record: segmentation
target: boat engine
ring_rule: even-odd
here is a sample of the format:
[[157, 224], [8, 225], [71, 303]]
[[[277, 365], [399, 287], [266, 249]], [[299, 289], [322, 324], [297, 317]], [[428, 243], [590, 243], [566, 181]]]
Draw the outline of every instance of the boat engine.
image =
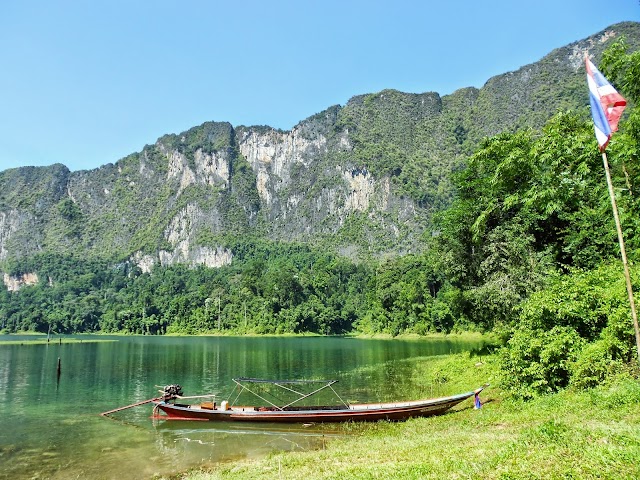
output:
[[163, 400], [173, 399], [179, 396], [183, 396], [183, 391], [181, 385], [177, 384], [173, 384], [164, 386], [163, 391]]

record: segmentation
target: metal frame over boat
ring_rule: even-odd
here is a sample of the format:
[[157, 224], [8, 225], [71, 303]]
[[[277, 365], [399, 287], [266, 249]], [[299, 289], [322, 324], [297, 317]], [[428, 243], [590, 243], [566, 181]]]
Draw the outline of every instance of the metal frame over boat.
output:
[[[233, 380], [239, 390], [236, 401], [242, 392], [247, 391], [263, 401], [267, 405], [259, 406], [235, 405], [235, 401], [231, 403], [224, 401], [218, 406], [216, 402], [208, 401], [197, 403], [178, 403], [184, 398], [202, 398], [206, 396], [192, 397], [183, 397], [173, 389], [171, 393], [165, 394], [160, 398], [153, 400], [156, 417], [174, 420], [226, 421], [307, 423], [388, 420], [404, 420], [409, 418], [441, 414], [468, 398], [478, 395], [485, 387], [457, 395], [430, 399], [397, 402], [352, 404], [343, 401], [332, 387], [338, 380], [319, 381], [315, 380], [268, 380], [248, 378], [237, 378]], [[293, 401], [278, 405], [268, 400], [256, 387], [267, 384], [280, 388], [295, 397]], [[342, 404], [317, 406], [296, 405], [326, 389], [331, 389]], [[313, 391], [305, 392], [302, 386], [310, 387]], [[157, 415], [159, 409], [167, 416]]]

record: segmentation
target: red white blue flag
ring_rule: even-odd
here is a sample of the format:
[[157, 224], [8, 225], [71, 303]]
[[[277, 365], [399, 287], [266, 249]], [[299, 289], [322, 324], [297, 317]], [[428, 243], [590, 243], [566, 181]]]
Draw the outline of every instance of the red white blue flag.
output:
[[596, 137], [601, 151], [604, 152], [613, 132], [617, 131], [618, 122], [626, 105], [626, 101], [614, 88], [587, 57], [586, 62], [587, 79], [589, 88], [590, 96], [591, 111], [594, 123]]

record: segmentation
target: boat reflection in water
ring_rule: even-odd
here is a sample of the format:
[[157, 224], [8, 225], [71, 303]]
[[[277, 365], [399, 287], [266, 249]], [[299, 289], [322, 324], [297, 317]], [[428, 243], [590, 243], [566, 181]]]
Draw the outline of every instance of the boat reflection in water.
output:
[[253, 425], [249, 423], [230, 423], [204, 422], [196, 424], [183, 422], [170, 422], [154, 420], [154, 428], [156, 432], [156, 447], [160, 455], [178, 459], [187, 453], [192, 457], [198, 457], [204, 460], [208, 459], [212, 463], [248, 458], [262, 457], [273, 451], [303, 451], [323, 449], [328, 439], [346, 436], [346, 432], [323, 425], [310, 425], [294, 424], [288, 425], [264, 423]]

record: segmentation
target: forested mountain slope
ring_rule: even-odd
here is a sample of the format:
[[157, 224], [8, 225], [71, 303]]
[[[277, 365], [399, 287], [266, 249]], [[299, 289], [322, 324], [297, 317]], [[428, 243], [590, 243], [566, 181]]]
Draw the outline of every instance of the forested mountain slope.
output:
[[292, 241], [328, 247], [353, 259], [401, 254], [423, 249], [422, 235], [432, 229], [432, 214], [450, 204], [454, 192], [450, 178], [484, 137], [525, 127], [540, 128], [559, 108], [586, 112], [587, 99], [582, 58], [586, 51], [597, 59], [606, 45], [623, 34], [633, 46], [640, 40], [640, 26], [636, 23], [624, 23], [552, 52], [535, 63], [490, 79], [481, 89], [465, 88], [443, 97], [434, 92], [411, 94], [390, 90], [353, 97], [345, 106], [335, 106], [302, 121], [289, 132], [265, 127], [234, 126], [223, 122], [209, 122], [182, 133], [166, 135], [136, 153], [94, 170], [71, 172], [61, 164], [43, 168], [27, 167], [0, 172], [0, 266], [11, 271], [8, 261], [46, 252], [80, 255], [116, 261], [130, 260], [146, 270], [153, 264], [170, 265], [178, 263], [213, 266], [228, 264], [235, 254], [229, 246], [239, 238]]

